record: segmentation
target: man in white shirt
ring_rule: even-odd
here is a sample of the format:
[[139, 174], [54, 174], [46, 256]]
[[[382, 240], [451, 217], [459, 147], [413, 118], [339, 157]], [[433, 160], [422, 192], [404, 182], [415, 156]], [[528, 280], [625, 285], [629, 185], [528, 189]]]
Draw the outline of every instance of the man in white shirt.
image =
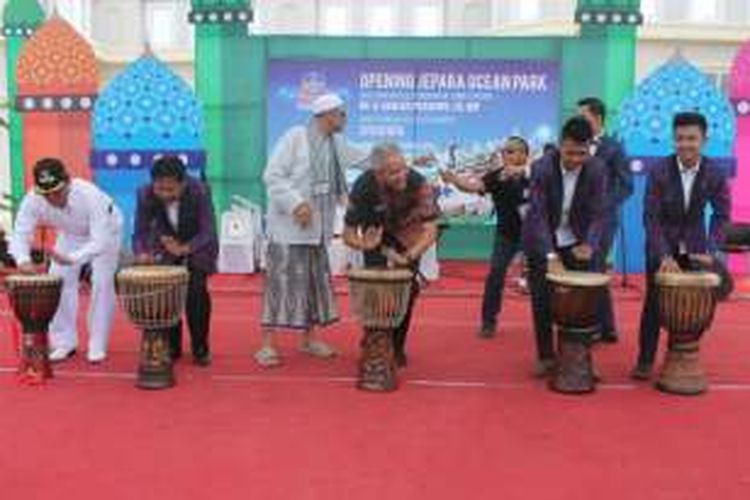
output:
[[89, 340], [87, 358], [91, 363], [99, 363], [105, 360], [116, 302], [114, 276], [118, 265], [123, 223], [122, 216], [112, 199], [93, 184], [83, 179], [71, 179], [62, 162], [57, 159], [47, 158], [36, 162], [33, 172], [35, 186], [24, 198], [20, 206], [10, 244], [10, 251], [22, 272], [36, 272], [30, 257], [32, 241], [38, 226], [49, 227], [57, 232], [57, 241], [50, 255], [52, 261], [50, 272], [64, 278], [60, 304], [49, 329], [51, 345], [50, 360], [61, 361], [75, 354], [78, 343], [77, 324], [78, 292], [81, 267], [86, 264], [92, 264], [92, 291], [88, 316]]
[[328, 358], [335, 355], [335, 351], [328, 345], [315, 337], [315, 329], [337, 321], [338, 313], [332, 286], [327, 250], [332, 234], [337, 205], [344, 201], [347, 191], [345, 169], [367, 160], [368, 155], [349, 146], [342, 134], [346, 124], [346, 112], [343, 100], [335, 94], [325, 94], [312, 103], [312, 118], [308, 124], [292, 127], [276, 144], [264, 174], [269, 199], [267, 218], [269, 244], [262, 313], [263, 345], [255, 355], [256, 362], [265, 367], [280, 365], [281, 359], [274, 345], [273, 331], [277, 329], [293, 329], [302, 332], [300, 350], [317, 357]]

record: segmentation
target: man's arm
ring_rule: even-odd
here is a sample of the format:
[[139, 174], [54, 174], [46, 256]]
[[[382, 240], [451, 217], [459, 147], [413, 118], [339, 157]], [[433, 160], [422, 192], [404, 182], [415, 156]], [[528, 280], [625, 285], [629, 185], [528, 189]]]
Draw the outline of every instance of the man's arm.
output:
[[298, 190], [292, 185], [291, 178], [295, 149], [301, 137], [297, 137], [302, 133], [296, 129], [292, 129], [279, 140], [272, 153], [263, 175], [263, 179], [270, 197], [284, 213], [292, 214], [296, 208], [306, 201]]
[[530, 202], [526, 220], [524, 224], [523, 234], [524, 246], [530, 251], [535, 252], [541, 256], [545, 256], [553, 252], [554, 248], [551, 233], [548, 222], [547, 205], [547, 198], [544, 174], [544, 168], [532, 168], [532, 172], [529, 190], [529, 196]]
[[437, 221], [433, 220], [431, 221], [423, 222], [421, 232], [419, 237], [416, 241], [405, 253], [405, 255], [409, 260], [414, 261], [420, 258], [437, 240], [439, 230], [438, 227]]
[[658, 173], [658, 168], [654, 168], [648, 175], [646, 188], [646, 192], [644, 198], [644, 225], [646, 229], [647, 245], [649, 257], [656, 260], [657, 265], [664, 257], [670, 256], [669, 247], [663, 233], [660, 214], [663, 189]]
[[205, 186], [201, 186], [201, 189], [197, 197], [198, 205], [198, 233], [187, 243], [189, 248], [189, 253], [195, 253], [207, 246], [215, 242], [217, 238], [215, 223], [215, 213], [210, 193]]
[[28, 194], [22, 201], [17, 214], [13, 232], [10, 239], [9, 246], [9, 251], [19, 266], [31, 263], [31, 244], [38, 222], [38, 217], [34, 206], [34, 202]]
[[476, 194], [486, 192], [486, 186], [482, 179], [471, 176], [460, 176], [449, 170], [441, 172], [440, 176], [443, 181], [454, 186], [459, 190], [463, 192]]

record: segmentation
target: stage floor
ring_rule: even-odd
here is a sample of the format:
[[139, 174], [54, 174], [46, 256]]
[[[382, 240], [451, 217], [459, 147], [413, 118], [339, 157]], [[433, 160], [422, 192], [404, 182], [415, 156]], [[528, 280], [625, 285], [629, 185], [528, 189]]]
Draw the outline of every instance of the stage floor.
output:
[[497, 339], [482, 340], [475, 338], [484, 266], [451, 264], [445, 268], [446, 277], [426, 291], [419, 302], [409, 345], [411, 366], [402, 372], [402, 388], [393, 394], [366, 394], [353, 389], [360, 333], [349, 314], [344, 282], [339, 284], [343, 321], [329, 330], [326, 337], [341, 350], [341, 356], [328, 363], [296, 354], [294, 334], [282, 336], [286, 366], [266, 372], [255, 366], [251, 356], [259, 341], [260, 278], [220, 277], [214, 281], [213, 364], [209, 369], [191, 366], [188, 357], [177, 365], [178, 387], [164, 392], [144, 392], [133, 388], [139, 336], [119, 312], [108, 363], [90, 368], [80, 356], [56, 368], [57, 377], [43, 388], [17, 386], [9, 334], [0, 337], [0, 498], [213, 499], [531, 499], [745, 499], [750, 497], [750, 469], [747, 449], [750, 437], [750, 301], [733, 300], [720, 305], [713, 328], [703, 342], [703, 357], [712, 385], [709, 394], [694, 399], [667, 396], [627, 378], [634, 358], [641, 299], [639, 288], [616, 289], [617, 314], [623, 337], [619, 345], [596, 347], [595, 358], [604, 380], [596, 394], [579, 397], [557, 395], [530, 376], [533, 348], [528, 298], [509, 289]]

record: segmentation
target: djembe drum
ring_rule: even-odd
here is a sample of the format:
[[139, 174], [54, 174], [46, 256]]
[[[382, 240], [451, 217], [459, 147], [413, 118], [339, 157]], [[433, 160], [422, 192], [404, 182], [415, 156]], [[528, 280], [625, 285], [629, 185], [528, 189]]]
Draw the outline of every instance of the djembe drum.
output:
[[397, 370], [394, 356], [393, 331], [402, 321], [407, 312], [414, 275], [412, 271], [401, 269], [371, 268], [367, 269], [352, 269], [348, 273], [350, 291], [351, 307], [363, 326], [364, 334], [361, 344], [361, 353], [357, 386], [361, 390], [380, 392], [394, 391], [397, 387]]
[[145, 389], [162, 389], [172, 387], [175, 383], [174, 373], [170, 350], [169, 331], [179, 323], [185, 304], [189, 275], [186, 267], [176, 266], [136, 266], [121, 270], [117, 275], [117, 289], [121, 304], [133, 323], [142, 330], [139, 365], [136, 386]]
[[21, 382], [32, 385], [44, 383], [45, 379], [53, 377], [53, 373], [49, 360], [48, 327], [58, 308], [63, 282], [61, 277], [47, 274], [37, 275], [9, 275], [5, 280], [11, 306], [23, 329], [20, 351], [20, 362], [18, 372]]
[[567, 271], [559, 274], [546, 274], [551, 287], [551, 308], [553, 320], [558, 329], [558, 365], [554, 375], [550, 382], [550, 387], [557, 392], [577, 394], [595, 391], [596, 383], [591, 351], [594, 336], [600, 329], [600, 320], [598, 316], [599, 306], [604, 298], [604, 293], [611, 278], [605, 274], [586, 272]]
[[657, 273], [655, 279], [659, 297], [659, 312], [660, 324], [668, 333], [668, 350], [656, 386], [660, 390], [670, 393], [684, 395], [697, 395], [706, 391], [708, 386], [706, 378], [699, 361], [699, 346], [702, 335], [710, 326], [713, 320], [717, 299], [716, 289], [721, 285], [718, 274], [707, 272], [680, 272], [678, 273]]

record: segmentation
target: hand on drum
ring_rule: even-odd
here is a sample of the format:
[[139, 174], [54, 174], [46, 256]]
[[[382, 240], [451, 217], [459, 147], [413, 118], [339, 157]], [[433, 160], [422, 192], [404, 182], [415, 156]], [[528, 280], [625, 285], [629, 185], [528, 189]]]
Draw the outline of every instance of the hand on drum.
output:
[[360, 248], [363, 250], [372, 250], [380, 246], [382, 240], [383, 230], [382, 226], [375, 227], [371, 226], [365, 229], [360, 228], [358, 232], [360, 239]]
[[156, 260], [154, 256], [150, 254], [142, 253], [143, 254], [138, 254], [135, 258], [135, 264], [138, 265], [147, 265], [154, 264]]
[[692, 254], [688, 257], [692, 262], [696, 263], [705, 268], [710, 268], [714, 265], [714, 260], [712, 256], [708, 254]]
[[593, 250], [590, 245], [586, 244], [582, 244], [574, 247], [572, 251], [575, 258], [580, 261], [590, 261], [593, 256]]
[[177, 257], [182, 257], [186, 256], [190, 253], [190, 249], [188, 244], [183, 244], [174, 238], [169, 236], [161, 236], [161, 242], [167, 252]]
[[659, 270], [660, 273], [678, 273], [682, 272], [680, 267], [674, 258], [670, 257], [666, 257], [662, 259], [662, 261]]
[[412, 261], [406, 256], [388, 247], [384, 247], [382, 251], [383, 255], [388, 259], [390, 265], [394, 267], [409, 267]]
[[563, 274], [566, 270], [565, 266], [559, 258], [555, 256], [554, 258], [548, 258], [547, 263], [547, 272], [550, 274]]

